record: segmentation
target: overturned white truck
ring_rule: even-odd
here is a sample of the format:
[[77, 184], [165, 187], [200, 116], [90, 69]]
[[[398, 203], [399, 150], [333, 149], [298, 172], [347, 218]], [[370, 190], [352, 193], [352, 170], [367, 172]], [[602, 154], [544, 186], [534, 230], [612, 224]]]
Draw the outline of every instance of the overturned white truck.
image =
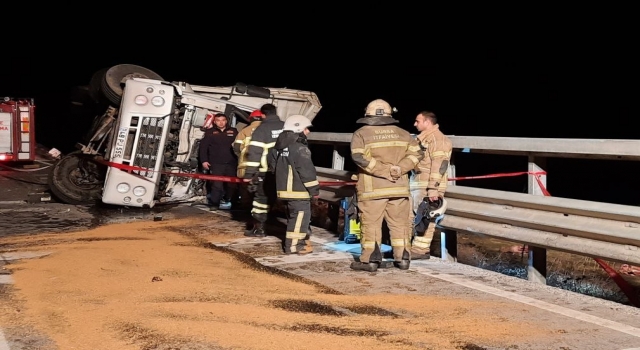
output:
[[49, 183], [51, 191], [60, 201], [70, 204], [83, 205], [101, 202], [112, 205], [149, 208], [158, 203], [189, 201], [204, 195], [204, 181], [185, 174], [194, 174], [198, 172], [198, 146], [203, 134], [202, 127], [208, 112], [222, 112], [229, 116], [232, 124], [240, 129], [246, 125], [249, 113], [267, 103], [274, 103], [282, 120], [293, 114], [303, 114], [312, 120], [322, 107], [314, 92], [280, 88], [267, 88], [239, 83], [233, 86], [218, 87], [198, 86], [182, 82], [168, 82], [152, 71], [140, 66], [124, 64], [99, 71], [93, 77], [89, 86], [90, 93], [96, 100], [104, 100], [106, 109], [102, 115], [97, 116], [84, 144], [78, 143], [79, 150], [69, 154], [58, 161], [51, 172]]

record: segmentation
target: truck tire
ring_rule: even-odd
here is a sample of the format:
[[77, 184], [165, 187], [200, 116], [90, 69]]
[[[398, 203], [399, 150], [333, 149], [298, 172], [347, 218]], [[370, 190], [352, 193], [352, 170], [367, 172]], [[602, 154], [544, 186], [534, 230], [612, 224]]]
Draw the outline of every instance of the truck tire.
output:
[[60, 159], [53, 167], [49, 176], [49, 186], [51, 191], [55, 197], [64, 203], [75, 205], [91, 205], [100, 202], [104, 180], [104, 175], [106, 172], [106, 167], [90, 160], [92, 156], [76, 151]]
[[96, 103], [103, 103], [105, 97], [101, 90], [101, 84], [107, 71], [107, 67], [98, 71], [93, 74], [89, 84], [89, 93], [92, 100]]
[[142, 78], [158, 80], [164, 80], [160, 75], [144, 67], [130, 64], [121, 64], [112, 67], [106, 70], [101, 81], [101, 93], [116, 107], [120, 106], [124, 83], [127, 79], [136, 78]]

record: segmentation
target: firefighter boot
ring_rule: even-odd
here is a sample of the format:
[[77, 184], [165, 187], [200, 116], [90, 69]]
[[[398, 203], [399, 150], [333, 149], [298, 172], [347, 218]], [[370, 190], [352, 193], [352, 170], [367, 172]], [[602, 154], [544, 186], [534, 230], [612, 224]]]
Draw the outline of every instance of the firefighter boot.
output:
[[313, 247], [309, 239], [308, 239], [306, 240], [305, 241], [305, 246], [297, 252], [297, 254], [302, 255], [313, 253]]
[[402, 270], [408, 270], [410, 266], [410, 256], [408, 251], [404, 250], [403, 254], [402, 259], [401, 261], [394, 261], [394, 266]]
[[411, 255], [411, 260], [423, 260], [430, 259], [430, 253], [428, 249], [426, 252], [424, 252], [420, 253], [412, 250]]
[[256, 222], [253, 229], [249, 232], [245, 232], [245, 236], [252, 237], [266, 237], [266, 235], [263, 228], [263, 224], [259, 222]]
[[376, 272], [379, 266], [382, 261], [382, 255], [381, 251], [377, 242], [376, 241], [373, 252], [371, 253], [369, 262], [353, 262], [350, 267], [354, 270], [358, 270], [372, 272]]
[[352, 262], [350, 266], [351, 269], [354, 270], [365, 271], [372, 272], [376, 272], [378, 268], [378, 263], [372, 262], [367, 263], [361, 262]]
[[430, 259], [430, 249], [427, 248], [427, 249], [415, 247], [419, 244], [424, 245], [424, 238], [421, 236], [414, 236], [413, 245], [411, 249], [411, 260], [425, 260]]

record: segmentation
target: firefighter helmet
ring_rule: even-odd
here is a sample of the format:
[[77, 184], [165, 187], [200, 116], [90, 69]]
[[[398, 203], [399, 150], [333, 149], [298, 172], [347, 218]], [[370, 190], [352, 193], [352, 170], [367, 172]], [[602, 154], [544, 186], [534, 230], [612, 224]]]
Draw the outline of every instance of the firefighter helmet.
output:
[[249, 120], [251, 121], [258, 120], [262, 120], [265, 116], [260, 109], [255, 109], [249, 116]]
[[389, 103], [381, 99], [377, 99], [370, 102], [367, 106], [365, 110], [365, 116], [378, 117], [391, 117], [391, 114], [394, 112], [392, 108]]
[[424, 198], [424, 200], [428, 202], [428, 214], [430, 218], [436, 218], [440, 216], [444, 215], [445, 212], [447, 208], [447, 202], [444, 198], [439, 196], [437, 200], [433, 201], [429, 201], [429, 198]]
[[291, 115], [285, 120], [283, 130], [287, 130], [292, 131], [295, 133], [299, 133], [303, 132], [307, 128], [313, 126], [310, 120], [306, 116], [302, 115]]

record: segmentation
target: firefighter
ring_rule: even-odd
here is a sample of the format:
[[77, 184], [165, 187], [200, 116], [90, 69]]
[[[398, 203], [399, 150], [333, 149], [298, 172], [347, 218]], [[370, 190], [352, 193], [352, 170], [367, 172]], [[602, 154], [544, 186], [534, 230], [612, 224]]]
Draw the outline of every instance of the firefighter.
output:
[[251, 212], [254, 222], [253, 228], [244, 234], [247, 236], [254, 237], [265, 237], [264, 225], [267, 220], [269, 212], [276, 199], [275, 182], [275, 177], [273, 173], [268, 171], [268, 164], [267, 160], [270, 149], [274, 146], [279, 135], [282, 131], [284, 124], [277, 114], [276, 106], [272, 104], [265, 104], [260, 109], [265, 116], [261, 124], [256, 128], [252, 134], [251, 140], [248, 144], [245, 166], [244, 181], [248, 183], [248, 188], [251, 193], [254, 193]]
[[[424, 157], [415, 169], [411, 182], [412, 215], [411, 223], [415, 217], [415, 213], [425, 197], [430, 202], [437, 202], [444, 197], [447, 186], [447, 172], [452, 151], [452, 144], [449, 138], [440, 131], [438, 122], [434, 113], [429, 111], [422, 111], [416, 116], [414, 125], [420, 133], [417, 138], [424, 152]], [[415, 231], [411, 251], [412, 259], [430, 259], [430, 246], [436, 230], [436, 217], [431, 217], [423, 234]]]
[[393, 110], [385, 100], [377, 99], [367, 105], [364, 118], [357, 119], [357, 123], [366, 125], [353, 132], [351, 143], [351, 157], [359, 168], [356, 188], [359, 208], [361, 215], [361, 243], [362, 253], [359, 261], [351, 264], [351, 269], [375, 272], [382, 262], [382, 253], [380, 249], [382, 237], [382, 223], [384, 219], [389, 227], [395, 267], [405, 270], [409, 268], [411, 256], [410, 251], [412, 228], [409, 221], [411, 211], [408, 172], [415, 168], [423, 156], [419, 144], [408, 132], [393, 124], [399, 122], [391, 116]]
[[[247, 152], [247, 147], [250, 141], [253, 132], [261, 123], [265, 115], [258, 109], [252, 112], [249, 116], [249, 125], [245, 126], [242, 130], [240, 130], [234, 142], [233, 147], [234, 152], [238, 158], [237, 178], [244, 178], [247, 159], [246, 160]], [[240, 187], [240, 195], [243, 208], [250, 208], [253, 195], [247, 191], [247, 183], [243, 183]]]
[[302, 115], [292, 115], [285, 120], [283, 131], [278, 138], [276, 144], [269, 157], [269, 166], [275, 173], [276, 181], [277, 197], [286, 204], [288, 220], [284, 245], [284, 254], [297, 254], [302, 255], [312, 253], [313, 249], [310, 241], [311, 201], [319, 196], [319, 185], [314, 164], [311, 159], [311, 153], [308, 147], [307, 136], [312, 125], [310, 120]]
[[[234, 177], [236, 173], [237, 165], [237, 158], [234, 153], [232, 147], [234, 141], [238, 133], [237, 129], [229, 126], [229, 119], [224, 113], [217, 113], [207, 120], [205, 127], [211, 125], [211, 127], [205, 130], [204, 135], [200, 143], [199, 150], [199, 155], [203, 169], [211, 175], [216, 175]], [[217, 206], [220, 209], [230, 209], [235, 197], [237, 190], [237, 185], [231, 182], [213, 181], [209, 181], [210, 185], [210, 193], [207, 193], [208, 203], [214, 210]]]

